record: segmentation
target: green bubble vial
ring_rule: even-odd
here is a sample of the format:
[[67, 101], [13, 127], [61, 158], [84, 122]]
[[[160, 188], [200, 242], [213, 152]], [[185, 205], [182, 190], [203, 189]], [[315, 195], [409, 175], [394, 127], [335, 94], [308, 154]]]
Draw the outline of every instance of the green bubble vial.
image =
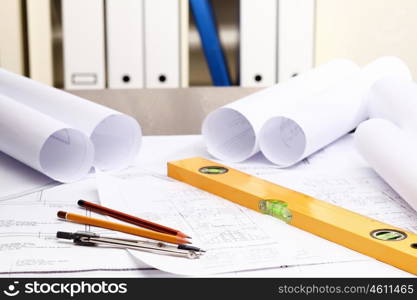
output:
[[208, 167], [203, 167], [199, 169], [199, 172], [206, 174], [223, 174], [227, 172], [228, 170], [228, 169], [223, 167], [217, 166], [206, 166]]
[[384, 241], [396, 241], [405, 239], [408, 236], [404, 233], [396, 230], [384, 229], [380, 229], [382, 230], [377, 230], [372, 232], [371, 235], [372, 236], [377, 239]]
[[270, 199], [266, 199], [264, 200], [260, 200], [259, 203], [259, 209], [260, 209], [262, 213], [270, 215], [288, 223], [292, 220], [292, 214], [288, 208], [288, 204], [284, 202], [279, 200]]

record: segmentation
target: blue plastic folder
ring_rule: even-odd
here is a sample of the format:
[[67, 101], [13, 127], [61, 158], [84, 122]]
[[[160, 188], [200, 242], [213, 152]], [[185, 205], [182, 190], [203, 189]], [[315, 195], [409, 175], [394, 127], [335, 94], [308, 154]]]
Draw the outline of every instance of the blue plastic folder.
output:
[[214, 86], [227, 86], [231, 85], [230, 75], [227, 66], [226, 61], [221, 46], [217, 30], [212, 7], [209, 0], [190, 0], [190, 3], [195, 22], [199, 33], [203, 48], [204, 53], [209, 69]]

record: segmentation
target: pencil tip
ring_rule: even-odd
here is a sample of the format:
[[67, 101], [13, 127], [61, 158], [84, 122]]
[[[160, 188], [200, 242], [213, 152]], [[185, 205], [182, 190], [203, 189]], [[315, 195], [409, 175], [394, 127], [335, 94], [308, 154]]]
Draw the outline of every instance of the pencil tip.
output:
[[178, 231], [176, 235], [179, 237], [183, 238], [187, 238], [191, 239], [192, 238], [188, 235], [182, 232]]
[[85, 201], [83, 200], [78, 200], [78, 202], [77, 202], [79, 206], [84, 206]]
[[68, 214], [64, 211], [59, 211], [58, 210], [57, 215], [59, 218], [66, 219], [66, 215]]

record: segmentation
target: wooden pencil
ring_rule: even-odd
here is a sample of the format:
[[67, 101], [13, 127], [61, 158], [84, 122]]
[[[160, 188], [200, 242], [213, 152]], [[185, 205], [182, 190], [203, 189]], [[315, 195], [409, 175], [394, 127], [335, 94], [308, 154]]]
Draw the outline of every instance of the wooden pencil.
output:
[[146, 238], [156, 240], [162, 241], [174, 244], [190, 244], [190, 242], [183, 238], [142, 228], [118, 223], [86, 216], [67, 212], [63, 211], [60, 211], [56, 214], [59, 218], [82, 224], [94, 226], [108, 229], [122, 232]]
[[109, 208], [90, 202], [83, 200], [79, 200], [78, 203], [79, 206], [86, 208], [98, 213], [109, 216], [122, 221], [142, 227], [159, 232], [171, 235], [175, 235], [184, 238], [191, 238], [187, 235], [178, 230], [149, 221]]

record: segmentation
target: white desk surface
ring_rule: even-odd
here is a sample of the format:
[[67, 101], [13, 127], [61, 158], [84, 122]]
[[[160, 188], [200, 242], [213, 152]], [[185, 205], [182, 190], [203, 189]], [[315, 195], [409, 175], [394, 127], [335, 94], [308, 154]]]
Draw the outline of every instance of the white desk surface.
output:
[[[34, 276], [47, 277], [173, 277], [174, 275], [156, 270], [137, 262], [123, 250], [112, 250], [108, 257], [104, 251], [99, 257], [85, 247], [73, 246], [68, 249], [53, 249], [54, 260], [49, 261], [43, 256], [49, 248], [57, 247], [57, 243], [51, 232], [43, 236], [41, 229], [49, 225], [50, 231], [59, 230], [61, 225], [52, 214], [64, 205], [56, 198], [43, 200], [42, 195], [55, 195], [55, 190], [68, 191], [62, 201], [73, 201], [76, 209], [76, 201], [82, 197], [97, 197], [91, 194], [91, 179], [70, 185], [61, 185], [49, 184], [49, 180], [19, 165], [20, 171], [10, 172], [16, 168], [12, 160], [0, 156], [0, 195], [0, 254], [0, 277], [30, 277]], [[400, 277], [412, 275], [370, 258], [364, 258], [364, 260], [310, 265], [301, 265], [252, 271], [247, 271], [216, 275], [220, 277]], [[206, 151], [201, 136], [145, 136], [135, 166], [165, 175], [166, 161], [195, 156], [202, 156], [212, 159]], [[354, 150], [351, 137], [347, 136], [325, 150], [316, 154], [308, 160], [289, 170], [278, 169], [259, 155], [245, 162], [231, 165], [247, 172], [256, 174], [261, 171], [270, 173], [309, 169], [313, 165], [320, 169], [326, 169], [334, 173], [340, 173], [349, 168], [367, 168], [366, 164]], [[68, 264], [68, 260], [74, 259], [83, 252], [91, 256], [89, 263], [72, 268]], [[50, 209], [51, 215], [48, 220], [36, 219], [36, 211], [30, 212], [32, 203], [36, 203], [38, 209]], [[33, 218], [30, 224], [21, 223], [17, 224], [13, 214], [19, 214], [18, 209], [25, 210], [28, 217]], [[42, 240], [43, 245], [47, 245], [45, 249], [37, 248], [37, 239]], [[23, 243], [21, 239], [27, 239], [31, 242]], [[60, 262], [64, 267], [60, 270]], [[19, 234], [13, 234], [17, 230]], [[111, 263], [109, 257], [113, 257]]]

